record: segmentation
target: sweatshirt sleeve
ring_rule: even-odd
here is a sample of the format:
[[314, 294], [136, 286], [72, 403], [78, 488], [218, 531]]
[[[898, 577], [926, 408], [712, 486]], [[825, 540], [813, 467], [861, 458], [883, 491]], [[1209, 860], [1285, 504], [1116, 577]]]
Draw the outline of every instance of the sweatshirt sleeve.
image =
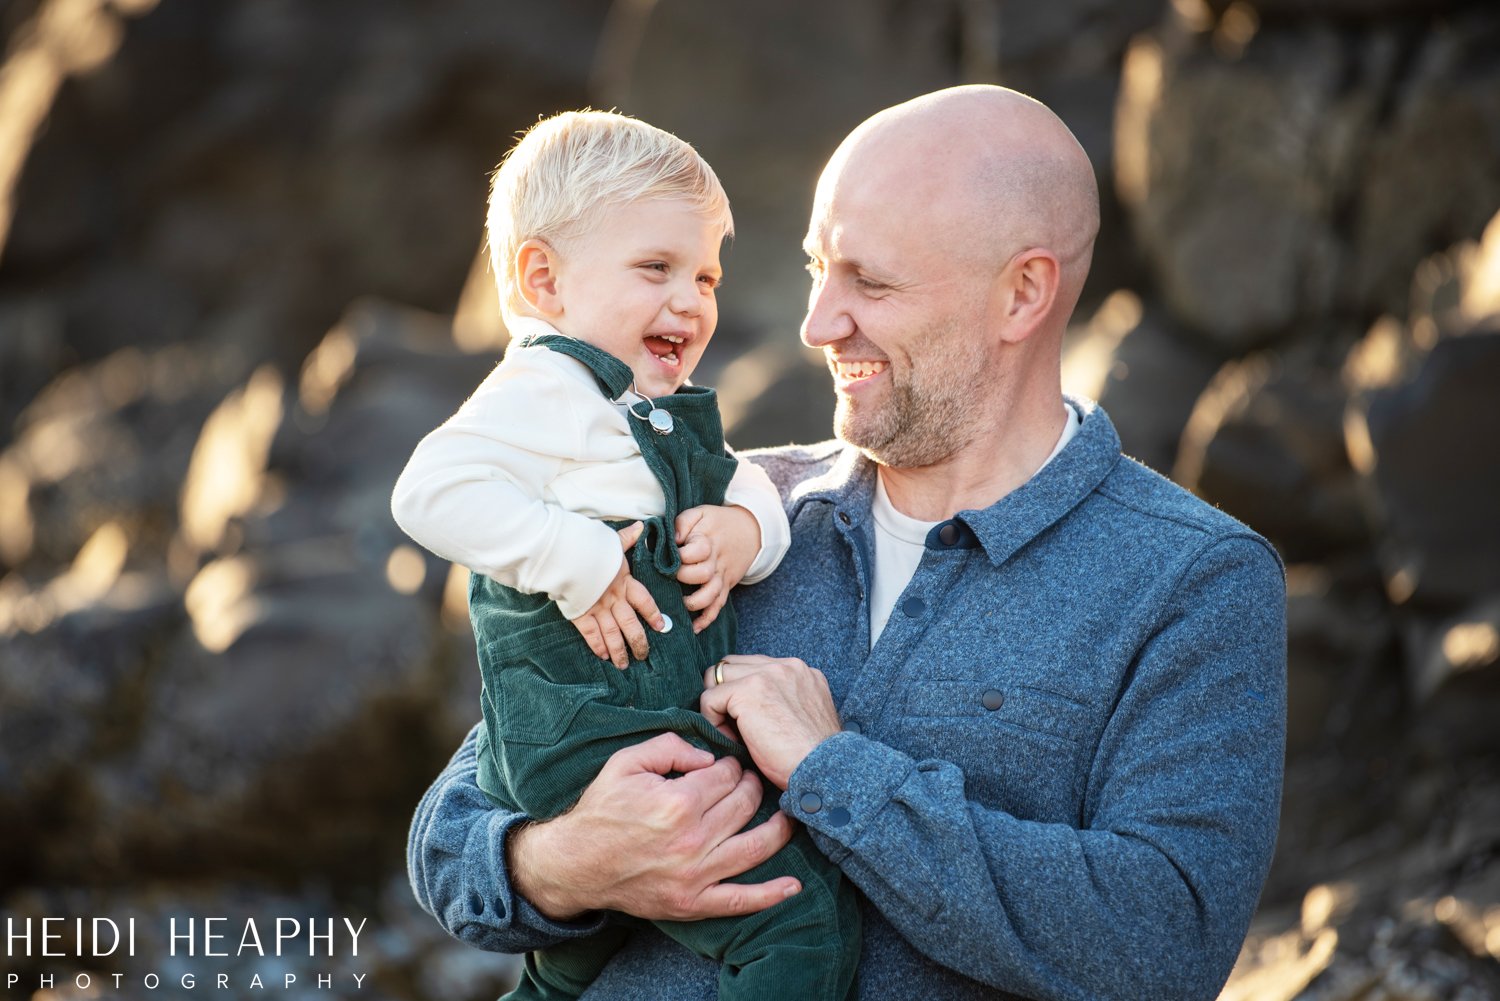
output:
[[413, 540], [436, 554], [523, 592], [547, 594], [569, 619], [578, 617], [598, 599], [618, 572], [622, 556], [618, 536], [606, 524], [543, 501], [544, 489], [569, 460], [585, 454], [585, 427], [573, 404], [573, 387], [542, 358], [506, 358], [452, 417], [421, 440], [397, 481], [392, 498], [392, 517]]
[[477, 725], [424, 795], [415, 812], [409, 832], [407, 848], [408, 873], [417, 902], [452, 936], [484, 950], [516, 953], [525, 952], [594, 933], [604, 925], [601, 915], [593, 915], [588, 922], [558, 923], [545, 917], [511, 887], [506, 864], [506, 841], [513, 830], [527, 819], [523, 814], [494, 807], [477, 785]]
[[819, 744], [794, 772], [780, 804], [915, 948], [941, 964], [1002, 991], [1040, 1001], [1153, 998], [1162, 1001], [1210, 1001], [1218, 995], [1244, 938], [1271, 860], [1277, 830], [1285, 730], [1285, 597], [1279, 561], [1261, 540], [1233, 537], [1209, 545], [1184, 573], [1133, 666], [1093, 757], [1077, 825], [1028, 821], [968, 799], [963, 771], [945, 760], [920, 760], [864, 736], [841, 732]]
[[766, 472], [753, 463], [736, 455], [738, 467], [726, 490], [725, 504], [743, 507], [749, 511], [759, 525], [761, 541], [760, 549], [741, 583], [754, 584], [768, 577], [779, 565], [790, 545], [790, 527], [779, 492]]

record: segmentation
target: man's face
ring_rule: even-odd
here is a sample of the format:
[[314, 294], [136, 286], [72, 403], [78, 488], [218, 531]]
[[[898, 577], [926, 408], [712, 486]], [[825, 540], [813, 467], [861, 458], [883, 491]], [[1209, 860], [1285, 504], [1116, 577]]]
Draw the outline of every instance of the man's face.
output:
[[553, 321], [560, 331], [609, 352], [632, 368], [638, 392], [652, 397], [674, 393], [691, 375], [715, 329], [717, 318], [715, 290], [722, 276], [718, 251], [724, 233], [685, 200], [649, 199], [610, 209], [589, 233], [569, 243], [560, 254], [557, 288], [563, 312]]
[[958, 452], [978, 436], [985, 395], [997, 391], [997, 376], [982, 335], [991, 275], [949, 245], [955, 227], [942, 228], [909, 207], [923, 203], [875, 177], [850, 179], [826, 176], [818, 191], [805, 247], [813, 282], [801, 336], [807, 345], [822, 348], [833, 376], [836, 395], [835, 434], [882, 464], [906, 469], [932, 465]]

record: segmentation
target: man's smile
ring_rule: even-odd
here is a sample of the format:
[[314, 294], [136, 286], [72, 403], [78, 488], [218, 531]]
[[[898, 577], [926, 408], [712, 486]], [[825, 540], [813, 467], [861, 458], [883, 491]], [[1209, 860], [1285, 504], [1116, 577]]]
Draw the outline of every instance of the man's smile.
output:
[[829, 359], [835, 378], [835, 388], [842, 391], [864, 384], [885, 372], [889, 365], [887, 360], [846, 360]]

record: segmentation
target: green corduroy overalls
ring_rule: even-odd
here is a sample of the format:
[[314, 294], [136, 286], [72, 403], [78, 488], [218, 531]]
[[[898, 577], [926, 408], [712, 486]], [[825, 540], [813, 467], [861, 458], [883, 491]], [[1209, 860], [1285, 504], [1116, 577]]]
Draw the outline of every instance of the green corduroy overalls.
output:
[[[726, 452], [714, 390], [686, 385], [651, 405], [672, 415], [672, 432], [660, 434], [645, 419], [628, 421], [644, 459], [664, 490], [666, 510], [650, 519], [628, 556], [631, 574], [645, 586], [674, 627], [666, 633], [649, 633], [650, 655], [623, 671], [594, 655], [576, 628], [545, 595], [521, 593], [479, 573], [470, 575], [469, 603], [483, 681], [478, 783], [497, 803], [542, 821], [568, 810], [613, 752], [669, 731], [718, 756], [733, 755], [747, 768], [753, 767], [746, 748], [722, 734], [697, 712], [704, 670], [735, 649], [736, 618], [730, 601], [706, 630], [695, 635], [676, 572], [681, 564], [673, 530], [678, 513], [694, 506], [721, 503], [737, 462]], [[718, 996], [735, 1001], [840, 1000], [851, 997], [860, 948], [859, 919], [853, 889], [800, 828], [786, 848], [733, 881], [754, 883], [789, 874], [803, 882], [802, 892], [757, 914], [692, 922], [652, 922], [687, 948], [722, 963]], [[620, 915], [600, 933], [527, 955], [525, 973], [508, 999], [570, 999], [580, 996], [624, 941], [634, 920]], [[546, 334], [521, 343], [567, 354], [589, 367], [607, 398], [617, 400], [632, 386], [632, 372], [623, 362], [584, 341]], [[776, 810], [775, 790], [769, 790], [749, 827], [764, 821]], [[516, 419], [547, 420], [547, 414], [528, 414]], [[635, 416], [646, 418], [645, 403], [636, 403]]]

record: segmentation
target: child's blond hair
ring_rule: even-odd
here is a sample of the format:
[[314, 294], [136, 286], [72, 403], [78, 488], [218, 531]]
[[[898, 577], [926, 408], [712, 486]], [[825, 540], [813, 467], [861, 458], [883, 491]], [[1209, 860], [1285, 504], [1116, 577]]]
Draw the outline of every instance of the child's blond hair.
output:
[[712, 169], [690, 145], [671, 134], [639, 120], [612, 112], [585, 110], [558, 114], [531, 127], [508, 153], [494, 173], [487, 216], [487, 236], [503, 314], [509, 317], [525, 313], [515, 270], [517, 249], [527, 239], [541, 239], [563, 253], [567, 242], [585, 234], [609, 208], [648, 198], [685, 199], [728, 236], [734, 232], [727, 196]]

